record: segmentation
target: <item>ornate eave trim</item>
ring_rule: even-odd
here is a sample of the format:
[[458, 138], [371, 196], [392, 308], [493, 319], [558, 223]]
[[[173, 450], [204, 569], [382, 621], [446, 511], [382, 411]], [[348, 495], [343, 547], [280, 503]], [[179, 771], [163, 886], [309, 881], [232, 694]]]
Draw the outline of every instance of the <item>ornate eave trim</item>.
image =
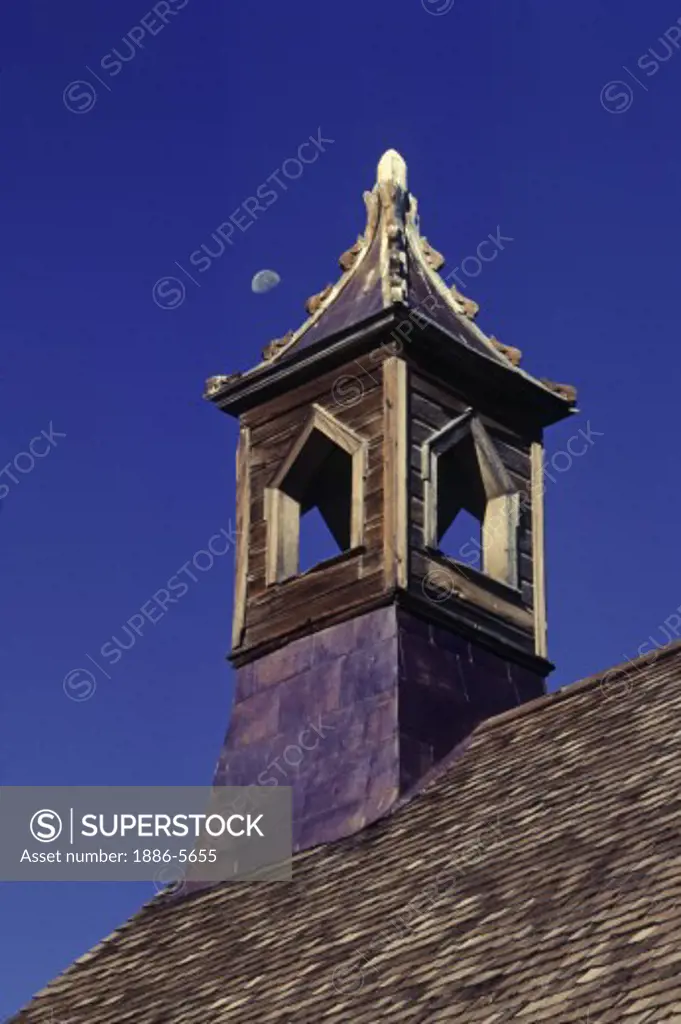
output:
[[359, 247], [361, 238], [361, 248], [352, 264], [334, 285], [328, 285], [322, 292], [308, 300], [307, 305], [314, 303], [314, 310], [297, 331], [291, 332], [286, 341], [269, 360], [265, 359], [253, 369], [273, 363], [290, 351], [310, 328], [315, 325], [326, 311], [336, 300], [351, 280], [355, 277], [363, 263], [374, 239], [379, 221], [378, 197], [375, 190], [365, 192], [363, 196], [367, 212], [367, 219], [365, 232], [350, 249], [343, 253], [339, 261], [349, 262], [347, 258], [355, 247]]
[[545, 378], [541, 378], [540, 383], [555, 394], [572, 404], [576, 404], [577, 400], [577, 390], [574, 385], [554, 382]]
[[494, 336], [489, 336], [490, 340], [501, 354], [502, 354], [516, 367], [520, 365], [522, 358], [522, 350], [510, 346], [506, 346]]
[[548, 387], [546, 382], [526, 372], [519, 364], [520, 350], [501, 345], [495, 338], [487, 336], [474, 321], [467, 307], [468, 300], [455, 288], [450, 290], [437, 272], [433, 270], [429, 262], [430, 245], [426, 242], [427, 249], [423, 246], [424, 239], [420, 234], [417, 218], [415, 214], [407, 216], [406, 229], [406, 236], [409, 249], [409, 257], [415, 259], [427, 279], [461, 323], [462, 329], [469, 331], [489, 352], [495, 363], [500, 363], [515, 373], [520, 375], [537, 386], [566, 401], [570, 401], [564, 388]]
[[440, 267], [444, 262], [444, 258], [434, 250], [420, 234], [416, 216], [407, 218], [406, 233], [410, 258], [414, 259], [426, 279], [441, 297], [464, 329], [469, 330], [486, 348], [495, 362], [499, 362], [500, 354], [509, 367], [513, 367], [512, 363], [499, 352], [491, 341], [472, 320], [479, 307], [456, 290], [449, 289], [439, 274], [431, 267], [432, 253], [441, 260]]
[[[291, 352], [337, 301], [351, 281], [365, 269], [364, 278], [360, 278], [363, 294], [379, 286], [384, 314], [397, 305], [409, 305], [409, 278], [410, 262], [449, 310], [460, 329], [460, 335], [437, 321], [437, 317], [422, 314], [424, 320], [445, 331], [468, 349], [517, 375], [570, 406], [576, 402], [576, 392], [567, 385], [556, 385], [533, 376], [520, 367], [521, 350], [504, 345], [492, 336], [487, 336], [474, 321], [480, 307], [474, 301], [461, 294], [456, 287], [449, 287], [438, 272], [446, 260], [421, 234], [416, 199], [407, 189], [407, 169], [403, 158], [394, 150], [388, 150], [379, 161], [376, 184], [363, 194], [366, 210], [365, 232], [339, 258], [342, 276], [306, 301], [306, 310], [309, 315], [299, 328], [272, 342], [267, 346], [259, 363], [244, 373], [211, 377], [207, 383], [206, 396], [213, 400], [238, 377], [247, 378], [275, 365]], [[378, 244], [378, 260], [366, 272], [365, 261], [374, 244]], [[477, 351], [472, 341], [477, 341], [482, 351]]]
[[227, 385], [240, 378], [242, 374], [238, 372], [228, 375], [215, 375], [208, 378], [205, 383], [204, 392], [205, 399], [212, 399]]

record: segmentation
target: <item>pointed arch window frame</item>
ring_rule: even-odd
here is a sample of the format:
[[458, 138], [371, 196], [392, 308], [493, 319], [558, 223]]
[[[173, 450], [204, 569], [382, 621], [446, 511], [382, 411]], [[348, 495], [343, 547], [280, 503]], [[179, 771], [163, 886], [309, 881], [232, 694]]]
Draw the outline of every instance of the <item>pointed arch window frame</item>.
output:
[[424, 545], [448, 559], [439, 549], [438, 524], [438, 496], [439, 458], [471, 436], [480, 468], [480, 479], [485, 495], [485, 509], [482, 524], [482, 557], [481, 570], [472, 570], [484, 577], [488, 577], [517, 591], [519, 587], [519, 566], [518, 535], [520, 516], [520, 493], [503, 463], [487, 431], [473, 409], [469, 408], [432, 435], [423, 443], [421, 451], [421, 468], [424, 486]]
[[[349, 548], [341, 552], [337, 557], [349, 556], [363, 547], [365, 523], [364, 508], [368, 445], [366, 440], [319, 405], [314, 404], [305, 424], [293, 442], [289, 451], [264, 492], [264, 508], [266, 523], [266, 585], [270, 586], [300, 577], [299, 567], [301, 511], [299, 501], [286, 492], [285, 484], [312, 434], [317, 431], [351, 457], [350, 539]], [[312, 479], [314, 466], [305, 480], [305, 470], [301, 476], [305, 483]]]

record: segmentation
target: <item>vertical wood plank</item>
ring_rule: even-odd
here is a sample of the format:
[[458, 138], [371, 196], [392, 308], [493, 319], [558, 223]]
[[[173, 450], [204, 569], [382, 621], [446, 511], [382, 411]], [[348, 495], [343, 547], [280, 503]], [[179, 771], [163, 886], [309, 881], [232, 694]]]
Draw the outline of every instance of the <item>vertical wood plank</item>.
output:
[[269, 586], [277, 581], [278, 545], [278, 522], [279, 518], [278, 507], [279, 490], [265, 486], [263, 494], [263, 512], [266, 523], [265, 568], [265, 585]]
[[544, 551], [545, 553], [544, 534], [544, 491], [543, 444], [533, 441], [531, 448], [532, 548], [534, 604], [535, 652], [541, 657], [548, 657]]
[[299, 570], [300, 518], [300, 504], [284, 492], [278, 490], [277, 545], [277, 581], [284, 581], [297, 575]]
[[236, 457], [236, 530], [237, 540], [235, 558], [235, 585], [232, 642], [234, 648], [241, 646], [244, 631], [247, 593], [248, 559], [250, 523], [250, 427], [241, 427]]
[[438, 461], [436, 456], [432, 453], [431, 448], [426, 448], [426, 457], [422, 459], [422, 463], [428, 462], [428, 475], [423, 474], [424, 486], [424, 543], [426, 547], [438, 548], [437, 490], [438, 484]]
[[483, 550], [482, 569], [485, 574], [514, 588], [518, 588], [518, 541], [519, 495], [514, 493], [492, 498], [487, 502], [482, 528], [482, 542]]
[[266, 559], [266, 587], [297, 575], [299, 566], [300, 520], [300, 504], [277, 487], [266, 487], [264, 493], [264, 511], [267, 522]]
[[407, 428], [407, 367], [402, 359], [391, 357], [384, 362], [384, 568], [386, 587], [390, 589], [396, 587], [406, 588], [408, 576], [407, 491], [408, 463]]
[[366, 442], [362, 442], [361, 447], [352, 455], [352, 491], [351, 514], [351, 527], [350, 531], [352, 547], [357, 547], [364, 543], [366, 513], [365, 508], [365, 491], [368, 457], [368, 447]]

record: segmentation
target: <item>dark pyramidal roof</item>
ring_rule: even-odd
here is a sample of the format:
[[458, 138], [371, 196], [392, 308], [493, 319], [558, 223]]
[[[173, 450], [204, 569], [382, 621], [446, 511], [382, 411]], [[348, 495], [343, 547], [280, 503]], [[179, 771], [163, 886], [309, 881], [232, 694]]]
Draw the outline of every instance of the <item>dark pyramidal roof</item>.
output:
[[375, 1024], [379, 1022], [497, 1024], [543, 1022], [654, 1024], [681, 1020], [681, 645], [677, 644], [481, 724], [466, 747], [440, 769], [420, 793], [383, 820], [350, 838], [297, 855], [292, 884], [223, 885], [191, 896], [157, 898], [39, 994], [15, 1019], [18, 1024], [193, 1024]]
[[[569, 406], [574, 404], [577, 395], [572, 387], [533, 377], [520, 368], [521, 352], [484, 333], [477, 324], [478, 305], [440, 274], [446, 260], [421, 233], [417, 198], [407, 189], [407, 169], [404, 159], [394, 150], [388, 150], [379, 161], [376, 182], [372, 190], [364, 193], [367, 220], [364, 232], [340, 258], [341, 277], [307, 301], [306, 308], [309, 316], [299, 328], [267, 344], [261, 362], [245, 373], [211, 377], [206, 383], [206, 397], [214, 400], [238, 379], [240, 386], [248, 378], [325, 349], [360, 326], [369, 325], [387, 311], [399, 309], [412, 312], [419, 326], [429, 326], [457, 347], [495, 366], [507, 369], [542, 391], [557, 395]], [[494, 252], [494, 243], [488, 239], [486, 243]]]

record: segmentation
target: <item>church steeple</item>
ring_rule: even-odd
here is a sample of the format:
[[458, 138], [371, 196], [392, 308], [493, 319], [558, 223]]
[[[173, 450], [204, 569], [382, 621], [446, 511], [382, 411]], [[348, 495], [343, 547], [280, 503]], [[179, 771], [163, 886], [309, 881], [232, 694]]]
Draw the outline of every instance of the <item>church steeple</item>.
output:
[[[290, 330], [264, 348], [262, 361], [246, 373], [212, 377], [207, 381], [206, 396], [228, 412], [243, 404], [235, 401], [247, 385], [261, 381], [268, 368], [301, 360], [303, 351], [320, 352], [356, 326], [369, 326], [370, 322], [390, 312], [399, 314], [401, 305], [412, 312], [409, 323], [402, 315], [397, 326], [401, 341], [410, 339], [417, 327], [435, 326], [451, 340], [450, 352], [463, 349], [490, 360], [494, 380], [500, 379], [496, 368], [513, 371], [514, 381], [505, 380], [504, 387], [521, 395], [524, 401], [541, 405], [547, 424], [563, 418], [575, 402], [570, 388], [532, 377], [520, 368], [521, 352], [482, 332], [476, 322], [479, 308], [476, 302], [462, 294], [455, 283], [456, 271], [443, 278], [439, 273], [446, 261], [421, 232], [416, 198], [407, 190], [407, 165], [397, 150], [388, 150], [379, 161], [374, 189], [365, 192], [366, 224], [363, 233], [339, 258], [342, 276], [306, 301], [307, 318], [297, 330]], [[493, 236], [486, 243], [493, 251], [504, 243]]]
[[[238, 545], [232, 659], [237, 671], [235, 708], [215, 782], [271, 784], [278, 764], [280, 784], [294, 784], [298, 845], [305, 846], [356, 830], [385, 811], [470, 733], [480, 719], [540, 694], [548, 671], [543, 566], [543, 428], [571, 414], [575, 397], [571, 389], [534, 378], [520, 368], [520, 352], [485, 335], [476, 324], [478, 306], [439, 276], [445, 260], [421, 235], [416, 200], [408, 191], [406, 163], [391, 149], [380, 159], [375, 186], [364, 195], [368, 219], [363, 233], [340, 260], [341, 278], [308, 301], [306, 322], [267, 347], [253, 370], [208, 381], [207, 398], [240, 420], [237, 497]], [[325, 521], [338, 552], [305, 572], [300, 572], [300, 550], [312, 509]], [[453, 541], [452, 533], [466, 517], [473, 527]]]

